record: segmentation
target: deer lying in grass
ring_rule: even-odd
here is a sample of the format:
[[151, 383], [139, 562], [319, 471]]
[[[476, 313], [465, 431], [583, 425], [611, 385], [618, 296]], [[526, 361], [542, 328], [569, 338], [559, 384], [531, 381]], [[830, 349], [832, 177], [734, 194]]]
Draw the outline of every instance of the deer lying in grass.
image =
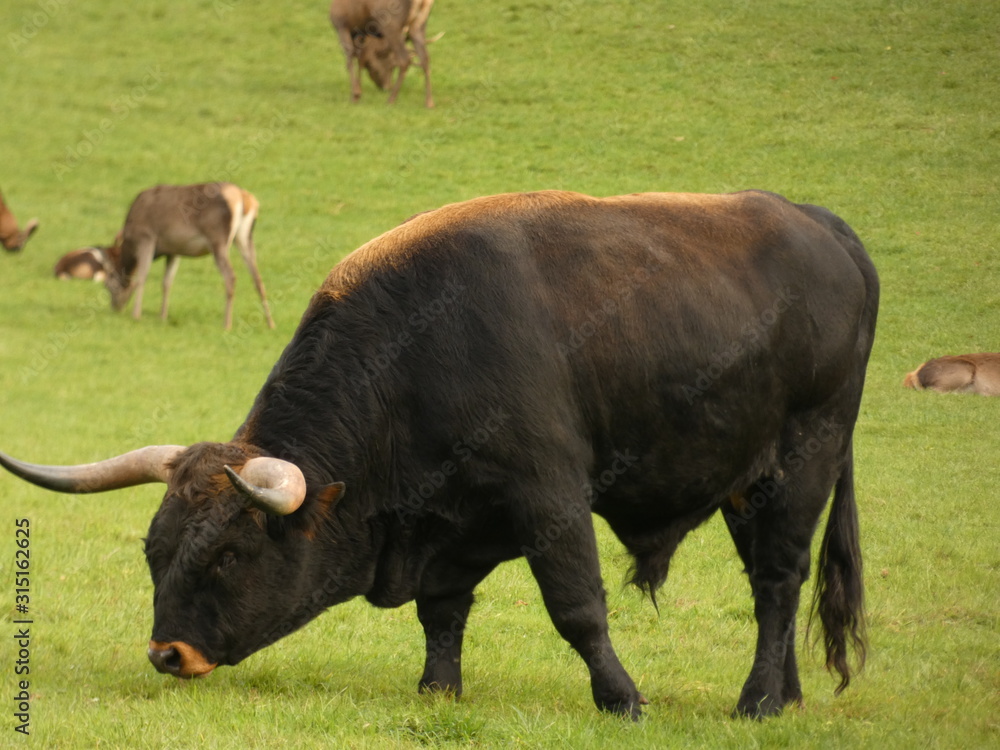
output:
[[196, 257], [212, 254], [225, 283], [226, 296], [224, 326], [227, 331], [231, 328], [235, 277], [228, 255], [231, 244], [235, 241], [255, 283], [269, 328], [274, 327], [263, 284], [258, 270], [252, 233], [260, 205], [251, 193], [231, 183], [217, 182], [182, 186], [160, 185], [140, 192], [129, 209], [124, 225], [113, 246], [107, 249], [108, 274], [105, 283], [111, 295], [112, 308], [120, 311], [134, 294], [133, 318], [141, 317], [143, 287], [154, 259], [163, 255], [168, 260], [164, 277], [161, 319], [166, 320], [170, 291], [181, 256]]
[[903, 386], [917, 390], [927, 389], [942, 392], [973, 393], [989, 396], [1000, 396], [1000, 353], [976, 353], [956, 356], [945, 356], [927, 361], [914, 371], [906, 375]]
[[79, 279], [87, 279], [99, 282], [105, 281], [107, 274], [107, 263], [106, 252], [109, 248], [92, 246], [71, 251], [60, 258], [53, 267], [53, 275], [60, 280]]

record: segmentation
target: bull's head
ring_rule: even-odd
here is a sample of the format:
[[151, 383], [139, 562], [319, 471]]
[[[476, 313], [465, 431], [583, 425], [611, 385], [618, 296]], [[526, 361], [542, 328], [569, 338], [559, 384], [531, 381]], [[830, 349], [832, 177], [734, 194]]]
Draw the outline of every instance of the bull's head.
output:
[[[166, 482], [167, 492], [150, 526], [144, 549], [154, 585], [154, 624], [147, 655], [158, 671], [186, 678], [206, 675], [220, 664], [234, 664], [309, 620], [330, 603], [310, 595], [308, 552], [301, 533], [304, 519], [293, 521], [308, 494], [305, 479], [295, 463], [257, 455], [245, 445], [200, 443], [187, 448], [180, 446], [150, 446], [101, 462], [79, 466], [43, 466], [21, 462], [0, 453], [0, 463], [17, 476], [51, 490], [75, 493], [95, 492], [154, 482]], [[340, 483], [321, 488], [311, 499], [310, 508], [326, 511], [344, 490]]]

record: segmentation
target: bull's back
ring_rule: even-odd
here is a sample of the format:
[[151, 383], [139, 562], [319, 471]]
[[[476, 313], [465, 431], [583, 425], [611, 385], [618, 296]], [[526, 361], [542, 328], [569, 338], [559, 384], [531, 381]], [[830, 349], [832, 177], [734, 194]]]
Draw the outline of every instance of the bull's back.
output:
[[[541, 232], [554, 238], [537, 254], [553, 298], [555, 347], [570, 369], [575, 400], [594, 448], [596, 469], [608, 466], [621, 451], [645, 450], [645, 466], [668, 465], [657, 491], [712, 495], [760, 470], [780, 448], [780, 435], [791, 413], [821, 405], [863, 372], [864, 361], [858, 361], [857, 350], [870, 348], [870, 338], [858, 345], [869, 292], [862, 273], [840, 239], [797, 207], [775, 196], [748, 193], [723, 196], [646, 195], [607, 200], [597, 211], [580, 217], [572, 235]], [[607, 496], [630, 490], [626, 479], [619, 488], [608, 488]], [[645, 471], [647, 482], [657, 472]]]
[[711, 484], [714, 467], [736, 464], [747, 472], [776, 438], [790, 411], [822, 403], [865, 367], [856, 355], [870, 290], [857, 262], [829, 226], [778, 196], [756, 193], [725, 195], [647, 194], [600, 199], [569, 193], [547, 192], [482, 198], [421, 214], [359, 249], [334, 270], [319, 296], [345, 300], [374, 284], [393, 289], [393, 303], [408, 307], [397, 319], [404, 322], [430, 308], [449, 283], [462, 289], [461, 300], [424, 331], [419, 345], [402, 350], [393, 364], [411, 373], [407, 381], [423, 385], [413, 398], [434, 401], [428, 414], [483, 403], [506, 409], [534, 463], [583, 456], [598, 471], [622, 451], [644, 449], [646, 460], [683, 468], [663, 481], [685, 481], [711, 495], [733, 477]]
[[[480, 298], [504, 305], [527, 326], [543, 324], [550, 330], [546, 353], [581, 369], [602, 367], [626, 382], [633, 371], [640, 377], [654, 361], [662, 378], [683, 380], [727, 351], [740, 355], [766, 350], [795, 368], [815, 370], [819, 382], [824, 368], [836, 368], [856, 342], [858, 324], [869, 292], [853, 255], [830, 229], [779, 196], [757, 193], [723, 195], [645, 194], [598, 199], [572, 193], [548, 192], [487, 197], [418, 216], [358, 251], [361, 265], [403, 266], [446, 259], [448, 267], [465, 267], [470, 284], [482, 286]], [[622, 370], [626, 362], [646, 364], [637, 370]], [[826, 326], [822, 336], [816, 336], [816, 320]]]

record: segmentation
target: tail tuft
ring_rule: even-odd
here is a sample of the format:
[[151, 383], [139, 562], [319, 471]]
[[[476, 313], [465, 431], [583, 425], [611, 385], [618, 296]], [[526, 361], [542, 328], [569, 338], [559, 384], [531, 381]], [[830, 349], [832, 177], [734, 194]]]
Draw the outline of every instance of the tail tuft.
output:
[[817, 613], [823, 626], [827, 670], [835, 669], [842, 678], [834, 693], [839, 695], [850, 683], [851, 673], [848, 650], [853, 650], [857, 661], [856, 673], [863, 669], [867, 651], [865, 624], [862, 556], [859, 541], [859, 528], [853, 478], [853, 454], [849, 447], [848, 458], [835, 488], [833, 501], [820, 551], [817, 582], [806, 637]]

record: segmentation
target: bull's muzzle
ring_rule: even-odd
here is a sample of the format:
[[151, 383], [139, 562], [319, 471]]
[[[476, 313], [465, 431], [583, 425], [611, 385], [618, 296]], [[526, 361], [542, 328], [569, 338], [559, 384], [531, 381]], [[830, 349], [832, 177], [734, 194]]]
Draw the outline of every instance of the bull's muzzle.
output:
[[179, 678], [190, 678], [208, 675], [218, 664], [210, 663], [199, 650], [183, 642], [174, 642], [166, 643], [150, 640], [147, 655], [152, 664], [159, 672], [173, 675]]

